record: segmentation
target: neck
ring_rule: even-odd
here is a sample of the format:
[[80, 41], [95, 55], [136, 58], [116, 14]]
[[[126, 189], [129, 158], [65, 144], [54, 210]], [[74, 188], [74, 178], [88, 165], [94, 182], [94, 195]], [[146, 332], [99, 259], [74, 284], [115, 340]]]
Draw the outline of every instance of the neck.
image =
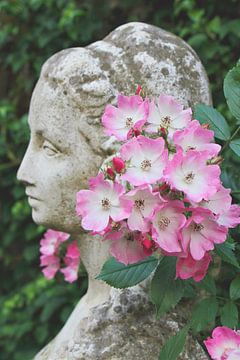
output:
[[100, 272], [103, 265], [109, 256], [109, 245], [107, 241], [103, 242], [101, 236], [92, 236], [88, 234], [80, 234], [82, 235], [71, 234], [74, 239], [78, 239], [80, 250], [81, 261], [82, 261], [88, 274], [89, 283], [87, 292], [84, 297], [80, 299], [78, 303], [62, 329], [55, 339], [51, 350], [54, 354], [55, 349], [59, 347], [63, 343], [68, 343], [74, 336], [74, 334], [79, 325], [80, 320], [88, 317], [89, 312], [93, 307], [101, 305], [109, 299], [111, 287], [101, 281], [94, 279]]
[[107, 300], [109, 296], [110, 288], [108, 285], [101, 281], [94, 279], [100, 272], [104, 263], [108, 259], [109, 255], [109, 245], [108, 241], [102, 241], [102, 237], [98, 236], [94, 236], [87, 234], [81, 234], [81, 236], [78, 236], [79, 240], [80, 253], [81, 259], [85, 267], [88, 274], [88, 282], [89, 280], [87, 295], [86, 293], [85, 299], [90, 306], [91, 307], [99, 304]]

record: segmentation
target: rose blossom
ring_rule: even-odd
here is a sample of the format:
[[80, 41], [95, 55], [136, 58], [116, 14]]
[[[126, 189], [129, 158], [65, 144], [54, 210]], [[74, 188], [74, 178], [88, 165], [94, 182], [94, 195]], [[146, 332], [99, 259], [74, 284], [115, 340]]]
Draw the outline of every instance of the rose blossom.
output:
[[236, 227], [239, 223], [240, 225], [240, 206], [236, 204], [232, 205], [231, 205], [228, 210], [224, 210], [226, 211], [220, 213], [219, 217], [217, 218], [217, 222], [220, 226], [221, 225], [232, 228]]
[[209, 337], [204, 343], [210, 355], [213, 360], [236, 360], [240, 359], [239, 357], [240, 351], [240, 336], [239, 332], [233, 330], [227, 327], [223, 326], [224, 327], [216, 327], [213, 331], [212, 338]]
[[183, 106], [179, 103], [171, 96], [165, 95], [161, 95], [158, 100], [156, 105], [153, 100], [149, 105], [149, 115], [147, 121], [148, 124], [146, 130], [149, 132], [158, 132], [159, 129], [162, 128], [166, 129], [170, 138], [172, 137], [174, 132], [178, 129], [186, 128], [191, 120], [192, 110], [189, 108], [183, 111]]
[[176, 277], [184, 280], [187, 279], [191, 278], [191, 277], [197, 282], [201, 281], [205, 276], [207, 272], [210, 263], [212, 259], [211, 255], [209, 253], [205, 253], [204, 257], [200, 260], [197, 261], [193, 259], [191, 255], [189, 253], [187, 257], [179, 257], [177, 261], [176, 268]]
[[40, 258], [40, 266], [44, 267], [42, 270], [43, 273], [46, 278], [50, 280], [53, 279], [57, 272], [60, 268], [60, 261], [58, 257], [54, 255], [42, 255]]
[[167, 150], [164, 149], [164, 141], [162, 138], [154, 139], [150, 139], [140, 135], [136, 138], [133, 138], [123, 145], [120, 152], [123, 159], [130, 162], [129, 166], [126, 170], [126, 172], [122, 175], [122, 179], [129, 181], [133, 185], [138, 186], [146, 184], [151, 184], [162, 178], [164, 168], [165, 168], [167, 160]]
[[90, 190], [80, 190], [77, 194], [77, 201], [76, 210], [78, 215], [82, 217], [82, 227], [86, 230], [101, 231], [106, 228], [111, 217], [115, 221], [119, 221], [129, 216], [131, 212], [131, 202], [123, 198], [124, 190], [123, 186], [116, 182], [114, 183], [104, 179], [103, 173], [100, 173], [97, 177], [90, 179]]
[[179, 234], [186, 221], [184, 214], [183, 216], [184, 205], [180, 200], [176, 200], [174, 201], [170, 201], [165, 204], [159, 205], [154, 214], [152, 221], [152, 235], [153, 239], [159, 247], [169, 253], [177, 253], [183, 251], [180, 242], [179, 243], [180, 235]]
[[43, 237], [40, 241], [40, 250], [41, 254], [46, 255], [53, 255], [57, 251], [60, 244], [65, 241], [70, 237], [70, 235], [66, 233], [49, 229], [44, 233]]
[[214, 139], [214, 133], [212, 130], [204, 129], [197, 120], [192, 120], [184, 130], [179, 130], [174, 133], [173, 137], [173, 141], [177, 148], [181, 148], [185, 153], [189, 150], [204, 151], [207, 155], [207, 157], [211, 157], [216, 156], [221, 149], [221, 146], [212, 142]]
[[60, 270], [64, 275], [64, 277], [66, 281], [71, 283], [77, 280], [80, 260], [80, 252], [77, 243], [77, 241], [73, 241], [67, 248], [67, 251], [64, 259], [64, 263], [68, 266], [65, 267]]
[[121, 228], [116, 231], [110, 232], [106, 234], [105, 239], [111, 241], [111, 245], [109, 250], [111, 255], [118, 261], [126, 265], [137, 262], [144, 259], [146, 257], [150, 254], [146, 252], [144, 247], [142, 244], [143, 238], [141, 233], [134, 231], [134, 232], [130, 230], [125, 222], [121, 222]]
[[203, 208], [192, 208], [192, 215], [188, 219], [182, 231], [182, 236], [181, 240], [183, 249], [187, 254], [189, 251], [194, 260], [201, 260], [204, 256], [207, 251], [214, 249], [214, 243], [218, 244], [222, 243], [226, 240], [227, 234], [227, 228], [218, 224], [217, 223], [215, 218], [212, 213], [208, 210]]
[[127, 221], [130, 230], [138, 230], [144, 232], [148, 231], [150, 228], [150, 224], [149, 219], [152, 215], [156, 206], [156, 205], [160, 203], [160, 199], [158, 194], [153, 194], [150, 185], [147, 186], [139, 187], [127, 193], [125, 197], [133, 202], [132, 211]]
[[118, 95], [118, 107], [111, 105], [107, 105], [102, 118], [102, 122], [105, 128], [106, 135], [114, 135], [117, 139], [122, 141], [127, 140], [128, 133], [131, 128], [140, 129], [146, 121], [148, 114], [148, 101], [144, 101], [139, 95], [128, 96]]
[[196, 151], [188, 151], [185, 156], [182, 151], [179, 150], [174, 156], [172, 160], [168, 164], [166, 168], [164, 173], [165, 179], [170, 185], [174, 189], [182, 191], [186, 194], [189, 200], [194, 202], [198, 202], [202, 200], [207, 200], [216, 193], [220, 185], [220, 170], [219, 166], [215, 165], [207, 165], [205, 155]]
[[199, 207], [203, 207], [208, 209], [214, 213], [215, 214], [221, 214], [225, 212], [230, 208], [232, 199], [230, 195], [230, 189], [225, 188], [221, 185], [216, 193], [209, 197], [209, 198], [206, 202], [206, 200], [201, 201], [198, 205]]

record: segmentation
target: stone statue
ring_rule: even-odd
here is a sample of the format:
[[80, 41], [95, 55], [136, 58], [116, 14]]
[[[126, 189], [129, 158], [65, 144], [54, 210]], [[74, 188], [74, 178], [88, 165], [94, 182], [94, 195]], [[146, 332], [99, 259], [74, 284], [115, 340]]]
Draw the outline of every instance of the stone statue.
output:
[[[176, 311], [157, 321], [151, 304], [143, 286], [138, 286], [122, 291], [111, 288], [103, 282], [97, 281], [95, 277], [108, 257], [108, 244], [84, 232], [75, 213], [75, 199], [77, 190], [88, 188], [88, 179], [96, 175], [104, 159], [116, 150], [114, 143], [104, 137], [100, 120], [106, 103], [115, 103], [118, 92], [133, 94], [138, 83], [142, 85], [148, 96], [157, 96], [162, 93], [172, 95], [187, 107], [199, 102], [210, 104], [211, 100], [208, 81], [202, 65], [196, 54], [184, 41], [172, 34], [156, 27], [141, 23], [129, 23], [118, 28], [101, 41], [96, 42], [84, 48], [72, 48], [58, 52], [45, 62], [32, 96], [29, 115], [29, 125], [31, 132], [30, 143], [18, 172], [18, 179], [24, 183], [34, 222], [46, 227], [66, 232], [80, 239], [81, 258], [89, 274], [89, 285], [87, 293], [80, 301], [61, 331], [34, 359], [39, 360], [92, 360], [104, 359], [111, 360], [132, 359], [153, 360], [157, 359], [160, 347], [167, 338], [180, 328], [182, 319]], [[181, 359], [206, 359], [199, 345], [190, 338]]]

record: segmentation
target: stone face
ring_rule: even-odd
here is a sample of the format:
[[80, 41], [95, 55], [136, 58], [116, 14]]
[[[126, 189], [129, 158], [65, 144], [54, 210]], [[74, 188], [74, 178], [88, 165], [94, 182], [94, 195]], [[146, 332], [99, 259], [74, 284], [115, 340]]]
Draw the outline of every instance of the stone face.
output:
[[[142, 85], [148, 97], [158, 96], [162, 93], [172, 95], [187, 107], [199, 102], [210, 104], [211, 100], [208, 81], [204, 68], [194, 51], [182, 40], [174, 35], [154, 26], [141, 23], [129, 23], [116, 29], [101, 41], [96, 42], [85, 48], [75, 48], [63, 50], [54, 55], [43, 65], [40, 77], [32, 96], [29, 114], [29, 123], [31, 131], [31, 140], [18, 173], [18, 179], [25, 183], [34, 222], [46, 227], [67, 232], [80, 240], [81, 257], [89, 276], [89, 287], [87, 293], [79, 302], [63, 328], [55, 338], [36, 356], [36, 360], [106, 359], [110, 360], [133, 359], [157, 359], [161, 344], [182, 326], [181, 314], [183, 307], [156, 322], [154, 310], [142, 288], [138, 287], [120, 292], [95, 279], [108, 255], [108, 244], [84, 232], [75, 213], [76, 192], [88, 187], [88, 178], [96, 176], [103, 161], [117, 150], [116, 144], [112, 140], [105, 137], [101, 123], [101, 117], [107, 103], [115, 104], [120, 92], [129, 95], [134, 94], [138, 83]], [[202, 350], [190, 337], [185, 352], [180, 359], [205, 360]]]

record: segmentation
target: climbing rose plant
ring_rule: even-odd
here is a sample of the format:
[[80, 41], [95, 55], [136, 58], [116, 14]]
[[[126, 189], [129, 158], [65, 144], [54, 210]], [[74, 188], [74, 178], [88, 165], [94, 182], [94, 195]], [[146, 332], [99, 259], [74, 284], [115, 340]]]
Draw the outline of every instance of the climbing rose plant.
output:
[[226, 241], [229, 228], [237, 226], [240, 222], [240, 206], [232, 205], [231, 190], [224, 188], [220, 180], [221, 146], [214, 143], [214, 133], [206, 123], [202, 125], [192, 117], [192, 110], [184, 107], [171, 96], [165, 94], [153, 99], [138, 95], [126, 96], [119, 94], [116, 106], [107, 105], [101, 121], [106, 134], [113, 137], [119, 144], [119, 153], [106, 162], [97, 176], [89, 180], [89, 189], [78, 191], [76, 210], [83, 228], [95, 234], [101, 234], [103, 239], [110, 242], [110, 253], [117, 261], [126, 265], [133, 264], [153, 255], [177, 258], [176, 265], [176, 278], [185, 279], [192, 278], [196, 281], [200, 281], [204, 278], [212, 258], [211, 253], [217, 244], [221, 244]]
[[[110, 104], [106, 106], [102, 119], [105, 134], [118, 145], [119, 151], [106, 160], [97, 176], [89, 179], [89, 189], [80, 190], [77, 194], [76, 209], [83, 229], [89, 231], [92, 236], [101, 235], [103, 241], [109, 241], [109, 251], [111, 256], [105, 264], [97, 278], [117, 288], [126, 288], [138, 284], [154, 272], [150, 288], [151, 298], [156, 307], [158, 317], [171, 309], [183, 298], [199, 298], [187, 324], [175, 335], [168, 340], [161, 350], [159, 360], [176, 360], [182, 351], [189, 329], [195, 333], [213, 328], [216, 321], [222, 323], [212, 332], [212, 337], [203, 342], [212, 360], [233, 360], [240, 359], [240, 332], [230, 329], [238, 326], [238, 318], [237, 301], [240, 297], [240, 277], [236, 277], [231, 281], [229, 289], [229, 298], [218, 297], [215, 279], [219, 275], [222, 262], [229, 263], [236, 271], [240, 269], [231, 232], [240, 222], [240, 206], [232, 203], [232, 193], [235, 197], [240, 191], [233, 191], [222, 184], [221, 167], [224, 160], [225, 149], [229, 146], [235, 156], [240, 156], [240, 139], [235, 138], [240, 128], [240, 62], [228, 73], [224, 81], [224, 94], [231, 114], [237, 121], [237, 125], [232, 134], [226, 120], [217, 110], [210, 106], [199, 104], [194, 109], [186, 108], [171, 96], [163, 94], [156, 98], [147, 98], [141, 86], [137, 88], [136, 94], [128, 96], [119, 93], [116, 106]], [[41, 265], [44, 276], [51, 280], [59, 270], [67, 282], [74, 282], [77, 278], [80, 260], [80, 252], [76, 241], [72, 240], [69, 234], [48, 230], [40, 243]], [[198, 296], [203, 290], [208, 296]], [[214, 142], [215, 137], [220, 144]]]

